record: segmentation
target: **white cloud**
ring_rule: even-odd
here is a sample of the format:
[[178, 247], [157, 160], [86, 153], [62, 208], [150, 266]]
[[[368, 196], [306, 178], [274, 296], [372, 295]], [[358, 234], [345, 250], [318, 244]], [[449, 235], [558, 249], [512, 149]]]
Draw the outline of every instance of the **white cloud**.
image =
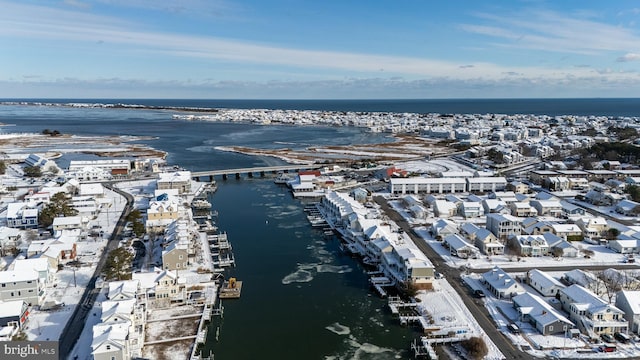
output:
[[618, 62], [625, 62], [640, 61], [640, 54], [638, 53], [628, 53], [622, 56], [617, 59]]
[[636, 48], [640, 41], [640, 37], [630, 29], [583, 18], [575, 18], [549, 11], [531, 10], [508, 15], [476, 14], [477, 19], [485, 21], [491, 25], [477, 24], [463, 24], [459, 26], [467, 32], [503, 39], [502, 46], [507, 46], [564, 53], [599, 54], [603, 51], [625, 51]]

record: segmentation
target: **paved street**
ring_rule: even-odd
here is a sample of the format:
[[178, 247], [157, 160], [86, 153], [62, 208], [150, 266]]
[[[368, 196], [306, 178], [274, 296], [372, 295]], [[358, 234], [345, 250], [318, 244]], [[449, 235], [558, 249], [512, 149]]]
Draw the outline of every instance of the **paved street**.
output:
[[61, 334], [59, 342], [60, 359], [67, 359], [71, 353], [83, 330], [86, 322], [87, 316], [91, 313], [93, 306], [100, 291], [101, 290], [94, 287], [97, 279], [101, 274], [109, 252], [118, 247], [118, 237], [123, 228], [126, 223], [126, 218], [133, 208], [134, 201], [131, 195], [105, 183], [105, 187], [118, 193], [126, 198], [127, 203], [123, 212], [119, 219], [98, 263], [95, 271], [86, 288], [80, 301]]

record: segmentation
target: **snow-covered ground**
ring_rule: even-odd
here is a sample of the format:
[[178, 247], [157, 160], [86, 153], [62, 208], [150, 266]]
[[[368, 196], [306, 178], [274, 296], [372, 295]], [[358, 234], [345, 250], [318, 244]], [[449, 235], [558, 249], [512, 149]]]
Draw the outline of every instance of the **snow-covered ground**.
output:
[[468, 335], [482, 338], [487, 345], [489, 352], [484, 360], [493, 360], [504, 359], [503, 355], [489, 337], [485, 335], [482, 329], [473, 316], [460, 297], [446, 279], [435, 280], [434, 291], [420, 291], [416, 297], [420, 300], [419, 308], [433, 320], [435, 324], [441, 326], [445, 331], [447, 328], [456, 329], [463, 329], [468, 328], [470, 331]]

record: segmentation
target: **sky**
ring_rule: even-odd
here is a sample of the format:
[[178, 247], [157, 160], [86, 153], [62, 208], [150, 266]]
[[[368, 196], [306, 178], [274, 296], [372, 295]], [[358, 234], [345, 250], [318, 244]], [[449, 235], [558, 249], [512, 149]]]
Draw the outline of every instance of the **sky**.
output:
[[640, 97], [640, 4], [636, 1], [556, 0], [460, 0], [438, 1], [414, 0], [95, 0], [0, 0], [0, 98], [164, 98], [229, 99], [383, 99]]

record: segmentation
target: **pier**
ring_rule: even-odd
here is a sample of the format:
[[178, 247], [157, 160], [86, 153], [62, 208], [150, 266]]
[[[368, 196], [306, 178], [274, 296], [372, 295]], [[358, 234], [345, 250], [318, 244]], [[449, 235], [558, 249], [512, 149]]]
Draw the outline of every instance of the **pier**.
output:
[[252, 177], [257, 174], [262, 177], [267, 173], [289, 172], [290, 171], [296, 172], [302, 170], [313, 170], [328, 166], [328, 164], [300, 164], [298, 165], [286, 165], [274, 166], [258, 167], [242, 168], [219, 170], [200, 171], [191, 173], [192, 178], [197, 181], [208, 178], [208, 181], [213, 182], [215, 176], [222, 176], [222, 179], [226, 180], [230, 176], [235, 176], [236, 179], [240, 179], [242, 174], [246, 174], [248, 177]]

